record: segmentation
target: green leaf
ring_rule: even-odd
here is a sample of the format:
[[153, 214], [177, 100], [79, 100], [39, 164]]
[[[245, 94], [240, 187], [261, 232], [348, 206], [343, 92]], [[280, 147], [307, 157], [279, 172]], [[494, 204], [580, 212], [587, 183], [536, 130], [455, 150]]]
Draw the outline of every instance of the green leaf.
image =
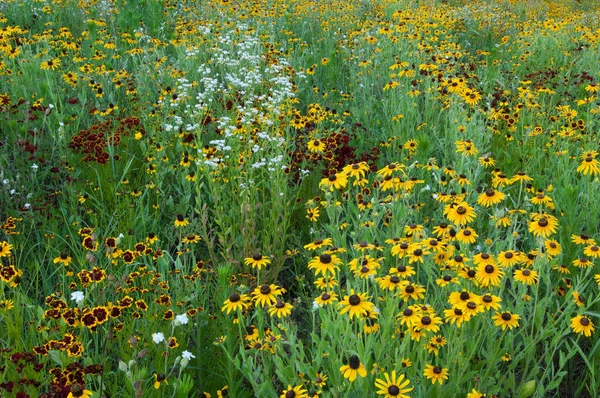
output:
[[519, 394], [519, 398], [526, 398], [532, 395], [535, 391], [536, 384], [536, 380], [532, 380], [530, 381], [525, 383], [521, 389], [521, 393]]
[[49, 353], [50, 358], [60, 366], [62, 367], [63, 365], [62, 356], [60, 351], [56, 350], [50, 350]]

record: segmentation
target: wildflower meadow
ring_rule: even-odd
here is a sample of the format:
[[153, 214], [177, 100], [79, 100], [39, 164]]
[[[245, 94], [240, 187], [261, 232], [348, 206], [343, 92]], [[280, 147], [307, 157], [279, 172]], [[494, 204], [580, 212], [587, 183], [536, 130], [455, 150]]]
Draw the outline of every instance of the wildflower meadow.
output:
[[600, 1], [584, 0], [2, 0], [0, 8], [0, 397], [34, 398], [199, 397], [269, 398], [464, 397], [599, 397], [600, 388]]

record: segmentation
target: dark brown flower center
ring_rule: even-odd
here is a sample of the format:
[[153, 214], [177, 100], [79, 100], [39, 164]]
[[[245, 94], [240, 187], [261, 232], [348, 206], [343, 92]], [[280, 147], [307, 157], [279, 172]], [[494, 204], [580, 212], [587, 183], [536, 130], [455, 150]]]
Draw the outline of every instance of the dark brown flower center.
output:
[[457, 211], [458, 214], [463, 215], [467, 212], [467, 209], [462, 206], [459, 206], [456, 211]]
[[265, 284], [266, 285], [262, 285], [260, 289], [261, 294], [266, 295], [270, 293], [271, 291], [271, 290], [270, 286]]
[[531, 275], [531, 272], [529, 270], [525, 269], [526, 270], [523, 270], [522, 274], [527, 277]]
[[470, 297], [469, 293], [467, 292], [462, 292], [460, 295], [460, 299], [463, 301], [465, 301], [469, 299]]
[[441, 367], [437, 366], [436, 365], [433, 369], [433, 372], [436, 374], [441, 374], [442, 372], [442, 371]]
[[501, 315], [502, 320], [506, 321], [510, 321], [512, 317], [510, 313], [509, 313], [506, 312]]
[[360, 361], [358, 357], [359, 356], [353, 355], [349, 358], [349, 365], [351, 369], [355, 370], [359, 369], [360, 365]]
[[394, 275], [390, 277], [390, 282], [394, 284], [396, 284], [400, 282], [400, 278], [398, 276]]
[[354, 294], [349, 297], [349, 304], [353, 306], [356, 306], [360, 304], [361, 303], [361, 299], [358, 295]]
[[229, 297], [229, 301], [232, 303], [234, 303], [240, 301], [241, 298], [239, 294], [235, 293], [234, 293]]
[[546, 218], [542, 218], [538, 221], [538, 225], [541, 227], [545, 227], [549, 224]]
[[590, 322], [589, 319], [588, 319], [584, 317], [580, 319], [580, 324], [585, 327], [588, 326], [589, 326]]
[[426, 325], [426, 326], [431, 324], [432, 322], [431, 318], [429, 316], [425, 316], [421, 318], [421, 324]]
[[485, 295], [482, 297], [482, 301], [486, 303], [490, 303], [494, 300], [493, 299], [490, 295]]
[[490, 274], [494, 273], [495, 269], [492, 265], [486, 265], [484, 269], [486, 273]]
[[326, 293], [323, 293], [321, 297], [322, 300], [325, 301], [329, 300], [331, 298], [330, 294]]
[[319, 259], [321, 263], [326, 264], [327, 264], [331, 263], [332, 259], [331, 255], [326, 253], [321, 255], [320, 255]]
[[254, 254], [253, 257], [252, 257], [254, 261], [258, 261], [262, 260], [262, 255], [260, 254]]
[[392, 385], [388, 387], [388, 394], [392, 396], [396, 396], [399, 395], [400, 391], [398, 386], [394, 385]]

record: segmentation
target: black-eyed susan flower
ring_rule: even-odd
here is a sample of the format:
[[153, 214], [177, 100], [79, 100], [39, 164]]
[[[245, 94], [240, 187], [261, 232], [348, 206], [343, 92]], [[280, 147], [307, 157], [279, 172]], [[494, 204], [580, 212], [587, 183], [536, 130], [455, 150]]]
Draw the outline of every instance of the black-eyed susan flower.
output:
[[479, 392], [475, 389], [471, 389], [473, 390], [469, 393], [468, 393], [466, 398], [485, 398], [486, 396], [486, 394], [483, 394]]
[[228, 386], [225, 386], [219, 390], [217, 390], [217, 396], [218, 398], [222, 398], [229, 397], [229, 391]]
[[407, 255], [409, 259], [409, 264], [415, 263], [416, 262], [423, 263], [424, 261], [424, 257], [430, 254], [431, 254], [431, 252], [417, 243], [411, 245], [407, 252]]
[[497, 255], [497, 260], [500, 266], [505, 267], [511, 267], [517, 264], [521, 261], [521, 253], [517, 252], [513, 250], [508, 250], [502, 251]]
[[464, 244], [474, 244], [479, 236], [476, 232], [476, 231], [469, 227], [468, 227], [461, 229], [455, 236], [455, 238], [459, 243]]
[[75, 384], [71, 385], [69, 394], [68, 394], [67, 398], [90, 398], [93, 394], [93, 392], [89, 390], [84, 389], [84, 387], [80, 384]]
[[399, 296], [406, 300], [411, 299], [416, 300], [424, 298], [425, 288], [417, 284], [409, 283], [402, 288], [398, 292]]
[[501, 202], [505, 199], [505, 195], [501, 192], [490, 188], [485, 191], [478, 196], [477, 203], [483, 206], [488, 207], [497, 204]]
[[1, 243], [0, 241], [0, 258], [5, 257], [10, 257], [11, 255], [11, 251], [13, 246], [7, 242], [6, 241], [2, 241]]
[[14, 308], [14, 301], [6, 299], [4, 300], [0, 300], [0, 311], [7, 311], [13, 308]]
[[366, 377], [367, 373], [365, 367], [360, 361], [359, 357], [356, 355], [352, 355], [349, 359], [347, 365], [340, 366], [340, 372], [342, 373], [343, 377], [347, 379], [352, 383], [358, 376], [362, 377]]
[[329, 247], [333, 246], [333, 243], [331, 238], [328, 238], [324, 239], [318, 239], [304, 246], [305, 249], [310, 250], [315, 250], [324, 247], [329, 246]]
[[288, 385], [287, 389], [284, 390], [280, 396], [280, 398], [308, 398], [307, 390], [303, 388], [303, 386], [302, 385], [293, 387], [290, 385]]
[[544, 242], [544, 246], [546, 253], [549, 258], [552, 258], [557, 256], [560, 255], [561, 251], [561, 245], [558, 241], [549, 239]]
[[376, 278], [376, 280], [379, 284], [379, 285], [382, 290], [386, 290], [393, 291], [400, 288], [404, 285], [409, 283], [402, 279], [398, 275], [394, 274], [392, 275], [388, 275], [384, 277]]
[[468, 321], [471, 319], [471, 315], [470, 315], [465, 311], [457, 306], [455, 306], [450, 309], [444, 310], [445, 322], [452, 324], [456, 324], [457, 327], [461, 327], [463, 323]]
[[61, 263], [65, 266], [68, 266], [71, 262], [71, 257], [64, 251], [60, 253], [60, 254], [58, 257], [54, 258], [53, 262], [54, 264]]
[[555, 218], [548, 215], [544, 215], [546, 216], [534, 217], [529, 223], [529, 230], [534, 236], [546, 238], [556, 232], [558, 223]]
[[501, 326], [504, 331], [507, 327], [511, 330], [516, 327], [519, 327], [519, 323], [520, 317], [519, 315], [508, 312], [499, 313], [497, 312], [493, 317], [494, 322], [495, 326]]
[[371, 312], [374, 311], [375, 306], [372, 302], [368, 301], [368, 297], [366, 293], [360, 293], [356, 294], [352, 288], [350, 294], [351, 295], [346, 295], [343, 300], [339, 304], [340, 309], [340, 314], [349, 313], [351, 319], [355, 317], [358, 317], [367, 313], [367, 311]]
[[199, 235], [195, 234], [189, 234], [182, 238], [182, 242], [188, 244], [196, 243], [200, 242], [201, 239]]
[[273, 304], [277, 301], [277, 297], [281, 295], [285, 291], [276, 285], [272, 284], [264, 284], [255, 288], [252, 293], [252, 297], [256, 305], [265, 306], [269, 306]]
[[439, 325], [443, 323], [442, 319], [434, 315], [425, 315], [420, 317], [418, 321], [413, 323], [413, 327], [415, 327], [425, 331], [437, 332], [440, 328]]
[[600, 248], [599, 246], [594, 244], [594, 245], [587, 246], [584, 250], [584, 254], [589, 257], [594, 258], [600, 258]]
[[397, 371], [393, 370], [390, 376], [386, 371], [384, 374], [385, 380], [383, 377], [375, 379], [375, 386], [378, 390], [375, 392], [379, 395], [382, 395], [386, 398], [392, 398], [396, 397], [403, 398], [409, 398], [408, 393], [414, 389], [410, 385], [410, 380], [404, 378], [406, 377], [401, 373], [398, 378], [396, 372]]
[[571, 237], [571, 241], [576, 244], [579, 245], [595, 245], [596, 241], [592, 238], [585, 234], [581, 234], [579, 235], [573, 234]]
[[325, 152], [326, 147], [324, 142], [318, 139], [314, 139], [309, 141], [307, 146], [309, 151], [315, 153], [321, 153]]
[[159, 389], [162, 383], [163, 384], [167, 384], [168, 386], [168, 381], [165, 374], [163, 373], [159, 373], [161, 374], [154, 373], [155, 378], [154, 387], [155, 389]]
[[329, 274], [335, 275], [336, 271], [339, 270], [339, 267], [342, 263], [341, 259], [334, 254], [324, 253], [319, 256], [314, 258], [309, 262], [308, 267], [310, 269], [314, 269], [315, 275], [321, 274], [325, 276]]
[[423, 375], [434, 384], [437, 382], [441, 385], [444, 381], [448, 379], [448, 369], [443, 367], [427, 364], [426, 365]]
[[595, 157], [599, 154], [595, 151], [588, 151], [581, 155], [582, 162], [580, 164], [577, 168], [576, 171], [585, 175], [589, 174], [593, 176], [599, 174], [600, 174], [600, 162]]
[[473, 256], [473, 262], [476, 266], [485, 265], [496, 265], [495, 259], [494, 256], [488, 253], [484, 252], [477, 254]]
[[480, 301], [480, 305], [487, 310], [491, 309], [498, 310], [501, 306], [500, 302], [502, 301], [500, 297], [493, 295], [487, 294], [483, 294], [485, 295], [480, 296], [479, 301]]
[[456, 284], [460, 284], [460, 281], [455, 277], [449, 274], [446, 274], [441, 277], [437, 279], [436, 280], [436, 284], [442, 287], [444, 287], [449, 285], [453, 283]]
[[222, 311], [228, 314], [232, 311], [243, 310], [249, 307], [250, 298], [248, 295], [244, 294], [241, 295], [237, 293], [232, 293], [229, 298], [225, 300], [222, 309]]
[[321, 295], [314, 299], [314, 303], [319, 306], [321, 307], [323, 306], [332, 304], [338, 300], [337, 298], [337, 294], [335, 292], [329, 291], [331, 292], [323, 292]]
[[344, 173], [349, 177], [353, 177], [360, 180], [364, 178], [367, 172], [368, 173], [370, 168], [366, 162], [359, 162], [361, 163], [356, 163], [345, 166], [342, 171]]
[[521, 170], [514, 175], [511, 180], [511, 183], [519, 182], [522, 183], [527, 183], [533, 181], [533, 178], [532, 178], [525, 173], [526, 172]]
[[528, 269], [519, 269], [514, 272], [514, 279], [519, 282], [523, 283], [527, 285], [531, 285], [537, 283], [538, 279], [538, 275], [537, 271]]
[[158, 242], [158, 238], [154, 232], [149, 232], [145, 240], [147, 244], [152, 245], [150, 244], [154, 244], [157, 240]]
[[590, 337], [595, 330], [592, 321], [586, 316], [579, 315], [571, 319], [571, 327], [574, 333], [582, 334], [586, 336], [586, 337]]
[[572, 264], [576, 267], [583, 269], [585, 269], [589, 267], [593, 267], [594, 265], [595, 264], [586, 257], [581, 257], [574, 260], [573, 260]]
[[433, 232], [437, 237], [441, 238], [445, 238], [450, 233], [451, 227], [449, 224], [443, 222], [433, 228]]
[[307, 219], [308, 217], [309, 221], [314, 222], [318, 221], [318, 219], [320, 215], [320, 209], [317, 207], [310, 207], [306, 209], [307, 214], [306, 217]]
[[471, 222], [475, 219], [476, 215], [475, 209], [465, 202], [460, 203], [452, 203], [445, 206], [444, 211], [444, 215], [447, 217], [449, 221], [457, 225], [465, 225]]
[[400, 321], [401, 326], [406, 324], [407, 327], [411, 327], [420, 320], [421, 313], [418, 306], [409, 306], [395, 317]]
[[245, 258], [244, 261], [245, 265], [250, 266], [252, 266], [252, 268], [256, 268], [261, 271], [262, 267], [266, 267], [271, 262], [270, 258], [259, 253], [257, 253], [249, 257]]
[[277, 300], [275, 304], [269, 307], [268, 311], [269, 315], [274, 316], [278, 317], [276, 318], [281, 318], [289, 316], [293, 307], [291, 304], [283, 302], [279, 300]]
[[324, 190], [328, 190], [332, 192], [336, 189], [341, 190], [339, 189], [345, 188], [348, 182], [348, 176], [344, 173], [335, 173], [330, 175], [327, 177], [322, 179], [319, 185], [320, 188]]
[[377, 175], [385, 177], [393, 174], [394, 172], [401, 171], [406, 167], [402, 164], [396, 163], [392, 163], [388, 165], [387, 165], [379, 170], [377, 171]]
[[176, 218], [174, 222], [174, 226], [177, 227], [184, 227], [188, 225], [189, 223], [189, 222], [181, 213], [176, 215]]
[[325, 276], [317, 279], [314, 283], [316, 287], [322, 290], [326, 289], [330, 289], [338, 285], [337, 281], [334, 276], [330, 275], [329, 276]]

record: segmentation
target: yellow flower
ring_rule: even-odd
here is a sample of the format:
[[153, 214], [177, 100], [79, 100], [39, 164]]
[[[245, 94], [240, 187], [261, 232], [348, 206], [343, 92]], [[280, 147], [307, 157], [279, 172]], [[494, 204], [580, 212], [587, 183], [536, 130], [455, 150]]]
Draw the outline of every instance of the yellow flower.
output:
[[13, 246], [7, 242], [6, 241], [2, 241], [1, 243], [0, 241], [0, 258], [5, 257], [9, 257], [11, 254], [11, 250]]
[[367, 293], [362, 293], [356, 294], [352, 288], [350, 294], [351, 295], [346, 295], [343, 300], [338, 304], [342, 308], [339, 314], [349, 313], [351, 319], [360, 315], [364, 315], [368, 312], [374, 311], [374, 304], [368, 301]]
[[349, 359], [348, 365], [345, 365], [340, 368], [340, 371], [345, 378], [349, 379], [350, 382], [352, 382], [358, 377], [356, 376], [366, 377], [367, 373], [365, 367], [360, 361], [357, 355], [352, 355]]
[[70, 389], [70, 393], [68, 394], [67, 398], [89, 398], [92, 396], [93, 392], [88, 390], [84, 390], [84, 388], [79, 384], [73, 384]]
[[268, 256], [263, 256], [259, 253], [255, 253], [252, 257], [245, 258], [244, 261], [245, 265], [251, 265], [253, 269], [254, 268], [258, 268], [259, 271], [262, 267], [268, 266], [267, 265], [271, 262]]
[[495, 326], [501, 326], [504, 331], [507, 327], [512, 330], [514, 328], [519, 326], [518, 320], [520, 320], [520, 316], [516, 314], [512, 314], [510, 312], [506, 312], [502, 313], [497, 313], [493, 317]]
[[441, 385], [445, 379], [448, 379], [448, 369], [437, 366], [427, 364], [424, 372], [424, 376], [431, 381], [433, 385], [438, 381]]
[[585, 316], [579, 315], [571, 319], [571, 327], [575, 333], [584, 334], [586, 337], [590, 337], [593, 332], [594, 334], [594, 326], [590, 319]]
[[291, 304], [282, 302], [283, 301], [277, 300], [277, 302], [268, 309], [268, 311], [269, 315], [273, 316], [277, 316], [277, 318], [280, 318], [289, 316], [293, 307]]
[[405, 381], [405, 376], [401, 374], [398, 378], [394, 369], [391, 374], [391, 379], [388, 373], [384, 373], [385, 381], [382, 377], [375, 380], [375, 386], [378, 390], [375, 392], [379, 395], [384, 395], [384, 398], [392, 398], [396, 397], [403, 398], [409, 398], [409, 395], [405, 395], [414, 389], [409, 386], [410, 380], [406, 379]]
[[174, 226], [177, 227], [183, 227], [188, 225], [189, 223], [189, 221], [185, 219], [183, 215], [181, 214], [177, 214], [176, 219], [174, 222]]

